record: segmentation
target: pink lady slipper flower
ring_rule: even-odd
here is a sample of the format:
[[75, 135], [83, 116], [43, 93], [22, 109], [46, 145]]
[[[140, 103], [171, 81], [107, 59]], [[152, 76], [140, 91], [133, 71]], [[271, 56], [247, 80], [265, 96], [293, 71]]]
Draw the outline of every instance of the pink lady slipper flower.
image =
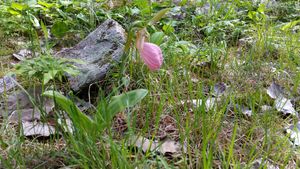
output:
[[145, 28], [137, 33], [137, 40], [136, 45], [141, 57], [150, 70], [159, 70], [163, 62], [163, 56], [160, 47], [155, 44], [147, 42], [145, 42]]

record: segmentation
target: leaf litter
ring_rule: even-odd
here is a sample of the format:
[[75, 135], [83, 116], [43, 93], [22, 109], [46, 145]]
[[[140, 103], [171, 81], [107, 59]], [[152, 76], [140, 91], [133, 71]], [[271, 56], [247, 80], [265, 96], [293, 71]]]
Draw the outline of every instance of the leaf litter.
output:
[[221, 96], [223, 96], [224, 95], [226, 90], [228, 87], [225, 83], [221, 82], [217, 82], [213, 87], [213, 90], [211, 94], [212, 96], [207, 97], [205, 101], [205, 99], [194, 99], [185, 101], [181, 101], [181, 103], [182, 105], [187, 104], [191, 106], [192, 106], [192, 109], [190, 110], [201, 107], [204, 103], [205, 107], [206, 112], [207, 111], [216, 110], [216, 104], [221, 101]]
[[294, 108], [292, 104], [290, 99], [287, 99], [283, 97], [281, 98], [277, 98], [275, 101], [275, 106], [278, 112], [279, 111], [283, 113], [285, 114], [283, 115], [288, 115], [290, 114], [295, 116], [298, 117], [298, 113]]
[[149, 151], [158, 153], [164, 155], [168, 155], [175, 156], [179, 154], [186, 153], [187, 150], [185, 145], [182, 145], [178, 142], [169, 139], [163, 140], [165, 141], [151, 140], [144, 137], [138, 136], [140, 137], [134, 137], [130, 143], [130, 145], [133, 145], [140, 149], [145, 153]]
[[182, 105], [187, 104], [192, 106], [191, 110], [193, 111], [193, 110], [198, 108], [202, 106], [203, 103], [205, 106], [205, 110], [208, 111], [212, 110], [213, 109], [215, 110], [216, 107], [215, 106], [216, 101], [220, 101], [220, 98], [210, 97], [206, 99], [204, 103], [204, 100], [200, 99], [196, 99], [184, 101], [181, 101], [181, 103]]
[[299, 121], [296, 125], [292, 125], [287, 128], [286, 130], [287, 136], [288, 134], [293, 145], [298, 146], [300, 146], [300, 123]]
[[278, 84], [274, 82], [272, 82], [272, 84], [268, 87], [267, 92], [268, 95], [273, 99], [275, 99], [274, 103], [275, 109], [276, 107], [277, 111], [281, 112], [285, 115], [294, 115], [294, 116], [298, 117], [298, 113], [294, 108], [293, 103], [292, 105], [291, 100], [284, 97], [284, 91], [283, 87], [282, 87]]
[[273, 99], [275, 99], [283, 97], [284, 90], [283, 87], [282, 87], [278, 84], [274, 82], [272, 82], [272, 84], [268, 87], [267, 92], [268, 95]]
[[[267, 92], [268, 95], [273, 99], [275, 99], [274, 103], [274, 107], [275, 107], [277, 111], [281, 112], [285, 115], [292, 115], [298, 117], [298, 113], [295, 109], [290, 99], [285, 98], [284, 95], [284, 88], [274, 82], [272, 82], [272, 84], [268, 87]], [[285, 129], [286, 133], [288, 136], [291, 142], [294, 146], [300, 146], [300, 122], [298, 121], [299, 122], [295, 125], [291, 125]], [[271, 108], [269, 107], [265, 107], [265, 109], [269, 110]]]
[[[56, 132], [55, 125], [52, 121], [51, 113], [53, 112], [54, 104], [53, 100], [44, 98], [41, 97], [41, 89], [38, 87], [29, 89], [25, 92], [25, 91], [18, 92], [20, 91], [13, 92], [11, 95], [7, 96], [7, 99], [3, 101], [3, 106], [0, 107], [0, 117], [4, 118], [7, 117], [7, 121], [11, 124], [17, 124], [21, 126], [23, 130], [22, 131], [24, 136], [29, 137], [48, 137]], [[62, 126], [63, 132], [68, 132], [73, 133], [73, 124], [69, 118], [58, 118], [57, 122]], [[85, 111], [89, 109], [89, 104], [80, 100], [76, 100], [76, 104], [80, 106], [81, 109]], [[39, 104], [43, 102], [43, 106], [39, 107], [39, 108], [34, 105]], [[43, 120], [46, 120], [46, 122], [42, 122], [42, 117], [44, 117]], [[33, 99], [33, 103], [31, 99]]]

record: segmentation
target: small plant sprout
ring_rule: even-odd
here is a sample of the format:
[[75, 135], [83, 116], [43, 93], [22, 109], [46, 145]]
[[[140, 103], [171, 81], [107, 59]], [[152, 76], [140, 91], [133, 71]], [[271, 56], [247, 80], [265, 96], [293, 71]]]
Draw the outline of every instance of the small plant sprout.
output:
[[80, 73], [76, 66], [73, 65], [69, 62], [85, 63], [81, 61], [74, 59], [69, 60], [71, 59], [56, 58], [51, 56], [46, 55], [44, 56], [38, 57], [33, 59], [25, 60], [16, 65], [16, 73], [27, 78], [36, 78], [40, 80], [42, 79], [42, 84], [45, 85], [50, 81], [53, 80], [59, 80], [61, 83], [65, 73], [67, 73], [74, 76]]

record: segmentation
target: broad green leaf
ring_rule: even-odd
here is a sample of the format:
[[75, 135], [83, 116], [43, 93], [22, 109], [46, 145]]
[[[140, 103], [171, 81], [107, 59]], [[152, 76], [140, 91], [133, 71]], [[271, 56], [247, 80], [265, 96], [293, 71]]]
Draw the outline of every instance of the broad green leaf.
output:
[[170, 9], [171, 8], [166, 8], [161, 10], [150, 20], [149, 24], [152, 25], [154, 24], [162, 18]]
[[39, 4], [49, 9], [53, 7], [55, 4], [51, 3], [44, 2], [42, 1], [38, 1], [38, 5]]
[[297, 21], [293, 21], [288, 23], [281, 27], [281, 30], [284, 31], [285, 31], [289, 29], [294, 27], [295, 26], [299, 23], [300, 23], [300, 20], [295, 20]]
[[22, 11], [28, 8], [28, 5], [24, 4], [18, 3], [13, 2], [11, 5], [11, 8], [21, 11]]
[[256, 10], [259, 11], [257, 12], [264, 13], [266, 6], [265, 8], [265, 4], [261, 3], [259, 6], [260, 7]]
[[105, 119], [110, 121], [115, 114], [119, 112], [124, 111], [126, 108], [131, 107], [135, 105], [139, 102], [147, 95], [148, 91], [144, 89], [135, 89], [137, 90], [130, 91], [117, 96], [112, 97], [110, 102], [108, 106], [108, 112], [105, 112], [108, 114], [104, 114], [103, 117], [107, 117]]
[[68, 31], [68, 27], [66, 23], [62, 21], [56, 21], [53, 25], [51, 29], [51, 33], [55, 36], [59, 38], [62, 38]]
[[249, 11], [248, 13], [248, 17], [253, 20], [256, 20], [257, 17], [256, 16], [257, 12], [253, 11]]
[[44, 84], [46, 84], [51, 80], [53, 80], [58, 72], [58, 70], [52, 70], [44, 74]]
[[[28, 72], [29, 77], [31, 77], [37, 72], [34, 70], [32, 70]], [[24, 72], [24, 71], [23, 70], [23, 72]], [[20, 71], [20, 73], [21, 73], [21, 72]]]
[[53, 79], [50, 72], [48, 72], [44, 74], [43, 77], [43, 84], [47, 84], [51, 79]]
[[151, 6], [149, 5], [149, 1], [147, 0], [134, 0], [133, 3], [133, 4], [139, 8], [140, 10], [140, 14], [142, 15], [149, 14], [151, 11]]
[[78, 107], [70, 100], [63, 95], [58, 92], [50, 90], [43, 93], [43, 95], [54, 99], [55, 103], [59, 105], [60, 108], [66, 112], [71, 119], [74, 125], [79, 129], [83, 130], [88, 133], [94, 130], [95, 130], [95, 128], [94, 121], [87, 116], [87, 115], [80, 111]]
[[156, 32], [152, 34], [150, 38], [150, 42], [155, 44], [160, 45], [163, 41], [165, 34], [162, 32]]
[[21, 15], [21, 13], [13, 9], [8, 9], [8, 12], [13, 15]]

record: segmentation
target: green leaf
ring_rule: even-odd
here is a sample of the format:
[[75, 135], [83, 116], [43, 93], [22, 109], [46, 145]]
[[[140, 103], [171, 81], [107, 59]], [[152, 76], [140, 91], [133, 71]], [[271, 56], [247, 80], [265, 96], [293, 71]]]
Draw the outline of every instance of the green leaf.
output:
[[47, 42], [48, 40], [48, 36], [49, 36], [47, 28], [45, 25], [43, 21], [40, 22], [40, 23], [44, 36], [44, 37], [46, 40]]
[[153, 25], [154, 24], [162, 18], [170, 9], [171, 8], [166, 8], [161, 10], [150, 20], [149, 25]]
[[50, 8], [51, 8], [56, 4], [44, 2], [42, 1], [38, 1], [38, 5], [39, 4], [49, 9]]
[[249, 11], [248, 13], [248, 17], [253, 20], [256, 20], [257, 17], [256, 16], [257, 12], [253, 11]]
[[43, 84], [47, 84], [51, 79], [53, 79], [50, 72], [46, 72], [48, 73], [44, 73], [43, 78]]
[[13, 2], [11, 5], [11, 8], [21, 11], [22, 11], [28, 8], [28, 5], [24, 4], [18, 3]]
[[147, 0], [134, 0], [133, 3], [133, 4], [139, 8], [140, 10], [140, 14], [142, 15], [149, 14], [151, 11], [151, 6], [149, 5], [149, 1]]
[[93, 132], [91, 131], [95, 130], [95, 126], [94, 121], [87, 116], [87, 115], [80, 111], [78, 107], [70, 100], [63, 95], [58, 92], [50, 90], [43, 93], [43, 95], [54, 99], [55, 103], [59, 105], [61, 109], [65, 111], [71, 119], [76, 129], [80, 129], [86, 132], [86, 133]]
[[295, 20], [297, 21], [292, 21], [288, 23], [281, 27], [281, 30], [284, 31], [288, 30], [288, 29], [292, 28], [298, 24], [299, 22], [300, 24], [300, 20]]
[[58, 72], [58, 70], [52, 70], [46, 73], [44, 73], [44, 82], [43, 80], [44, 84], [46, 84], [51, 80], [53, 80]]
[[13, 9], [8, 9], [8, 12], [13, 15], [21, 15], [21, 13]]
[[180, 4], [178, 5], [182, 6], [185, 6], [188, 2], [188, 0], [181, 0]]
[[113, 118], [115, 114], [124, 110], [129, 107], [131, 107], [135, 105], [139, 102], [147, 95], [148, 91], [145, 89], [135, 89], [137, 90], [130, 91], [117, 96], [112, 97], [110, 102], [108, 106], [108, 112], [105, 113], [108, 113], [103, 115], [104, 119], [105, 119], [109, 121]]
[[152, 34], [150, 38], [150, 42], [155, 44], [160, 45], [163, 41], [165, 34], [162, 32], [156, 32]]
[[170, 34], [174, 32], [175, 31], [174, 27], [171, 26], [171, 24], [167, 24], [169, 25], [164, 25], [162, 29], [168, 34]]
[[[28, 76], [31, 77], [37, 72], [34, 70], [32, 70], [28, 72]], [[20, 71], [20, 74], [24, 72], [23, 70], [21, 73]]]
[[51, 33], [55, 36], [59, 38], [62, 38], [68, 31], [68, 27], [66, 23], [62, 21], [56, 21], [53, 25], [51, 29]]
[[264, 13], [266, 6], [265, 8], [265, 4], [261, 3], [259, 6], [260, 7], [256, 10], [259, 11], [257, 12]]

